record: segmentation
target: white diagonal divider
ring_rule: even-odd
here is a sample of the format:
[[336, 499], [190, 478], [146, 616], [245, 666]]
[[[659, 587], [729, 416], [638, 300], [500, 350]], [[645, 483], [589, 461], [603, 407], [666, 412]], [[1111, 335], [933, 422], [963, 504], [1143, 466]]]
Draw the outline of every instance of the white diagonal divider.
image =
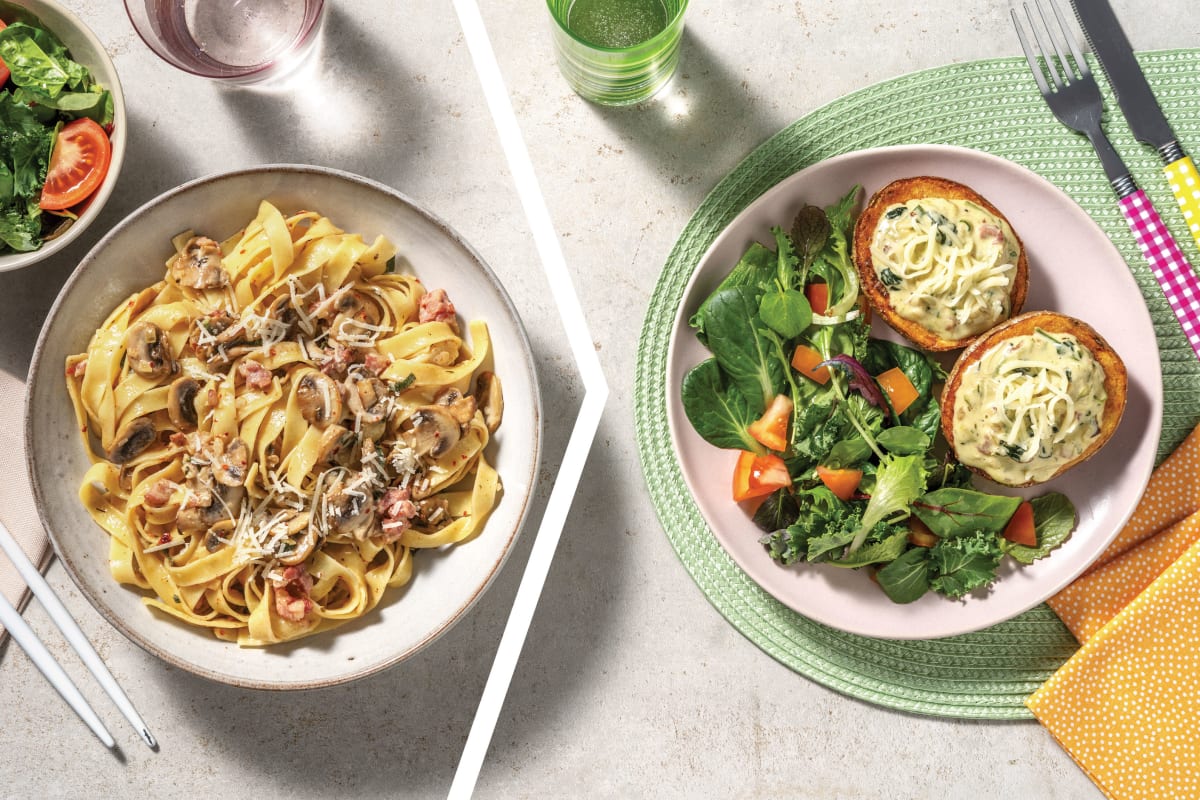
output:
[[449, 793], [450, 800], [465, 800], [472, 795], [525, 640], [587, 458], [597, 432], [609, 390], [565, 262], [554, 226], [539, 185], [476, 0], [454, 0], [454, 5], [522, 205], [586, 390], [541, 522]]

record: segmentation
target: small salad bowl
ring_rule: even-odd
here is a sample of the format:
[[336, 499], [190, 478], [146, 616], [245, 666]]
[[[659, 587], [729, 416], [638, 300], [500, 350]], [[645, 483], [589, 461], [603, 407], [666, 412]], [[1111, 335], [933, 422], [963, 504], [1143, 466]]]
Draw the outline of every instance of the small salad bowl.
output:
[[113, 119], [109, 137], [111, 145], [111, 158], [105, 177], [89, 198], [73, 209], [79, 216], [57, 234], [45, 240], [38, 249], [26, 252], [13, 252], [7, 249], [0, 255], [0, 272], [19, 269], [40, 262], [68, 246], [96, 219], [115, 187], [123, 161], [126, 142], [126, 112], [124, 99], [116, 68], [101, 42], [79, 17], [53, 0], [0, 0], [0, 19], [7, 24], [22, 21], [48, 30], [68, 48], [71, 59], [88, 68], [94, 81], [112, 94]]

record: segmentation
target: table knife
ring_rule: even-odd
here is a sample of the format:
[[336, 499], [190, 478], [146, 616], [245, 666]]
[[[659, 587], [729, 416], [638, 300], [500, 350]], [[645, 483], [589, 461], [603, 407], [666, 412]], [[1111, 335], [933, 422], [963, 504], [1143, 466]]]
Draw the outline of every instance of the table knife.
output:
[[1138, 140], [1155, 148], [1163, 161], [1166, 176], [1192, 235], [1200, 248], [1200, 177], [1191, 158], [1185, 154], [1164, 114], [1135, 57], [1131, 46], [1108, 0], [1072, 0], [1073, 7], [1087, 39], [1109, 81], [1128, 125]]

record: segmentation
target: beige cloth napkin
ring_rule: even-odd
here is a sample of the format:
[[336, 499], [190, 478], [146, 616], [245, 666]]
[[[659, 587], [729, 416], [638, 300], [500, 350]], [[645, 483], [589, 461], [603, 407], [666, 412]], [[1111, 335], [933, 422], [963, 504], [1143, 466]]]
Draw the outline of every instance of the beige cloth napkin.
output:
[[[25, 461], [23, 441], [25, 386], [22, 379], [0, 369], [0, 420], [4, 421], [0, 426], [0, 519], [35, 564], [43, 568], [51, 555], [48, 538], [39, 521], [29, 484]], [[0, 550], [0, 592], [19, 609], [27, 602], [29, 591], [24, 582], [4, 553]], [[0, 644], [7, 638], [7, 632], [0, 628]]]

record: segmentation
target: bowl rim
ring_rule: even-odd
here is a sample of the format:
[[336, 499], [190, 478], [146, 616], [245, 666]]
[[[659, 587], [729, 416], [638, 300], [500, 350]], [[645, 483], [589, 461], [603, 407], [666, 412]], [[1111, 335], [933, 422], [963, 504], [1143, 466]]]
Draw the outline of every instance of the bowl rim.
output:
[[[97, 54], [101, 63], [112, 76], [112, 80], [101, 83], [112, 94], [114, 113], [112, 129], [109, 135], [112, 153], [108, 171], [102, 183], [91, 197], [85, 210], [62, 235], [44, 243], [37, 249], [29, 252], [0, 254], [0, 273], [15, 271], [42, 261], [64, 249], [77, 239], [99, 216], [116, 187], [123, 164], [127, 137], [127, 119], [124, 95], [116, 66], [107, 50], [92, 30], [74, 12], [62, 5], [44, 0], [0, 0], [0, 5], [25, 9], [42, 19], [38, 11], [44, 8], [64, 18]], [[95, 79], [95, 67], [85, 64]], [[54, 28], [53, 33], [62, 40], [61, 32]]]
[[[100, 616], [143, 650], [184, 671], [220, 684], [258, 690], [296, 691], [330, 687], [358, 680], [390, 668], [412, 657], [447, 632], [474, 608], [513, 553], [514, 545], [528, 522], [541, 468], [544, 415], [537, 366], [526, 329], [506, 289], [477, 250], [440, 217], [395, 188], [369, 178], [333, 168], [303, 164], [275, 163], [212, 173], [180, 184], [143, 203], [107, 232], [79, 262], [56, 297], [40, 329], [25, 382], [29, 388], [42, 363], [50, 326], [57, 318], [62, 304], [111, 240], [138, 221], [149, 210], [170, 199], [204, 185], [246, 175], [287, 173], [310, 174], [339, 179], [393, 196], [436, 227], [473, 259], [499, 294], [505, 310], [512, 320], [521, 345], [521, 355], [532, 381], [530, 388], [533, 426], [532, 457], [529, 467], [528, 490], [522, 498], [502, 551], [470, 596], [448, 617], [411, 646], [369, 665], [332, 678], [278, 682], [241, 678], [201, 667], [145, 638], [111, 610], [101, 597], [82, 577], [69, 554], [65, 553], [45, 510], [49, 501], [34, 463], [34, 447], [26, 444], [25, 463], [38, 517], [59, 560], [78, 589]], [[32, 442], [35, 424], [32, 409], [33, 393], [27, 387], [23, 415], [23, 434], [27, 443]], [[114, 588], [127, 589], [113, 582]]]

